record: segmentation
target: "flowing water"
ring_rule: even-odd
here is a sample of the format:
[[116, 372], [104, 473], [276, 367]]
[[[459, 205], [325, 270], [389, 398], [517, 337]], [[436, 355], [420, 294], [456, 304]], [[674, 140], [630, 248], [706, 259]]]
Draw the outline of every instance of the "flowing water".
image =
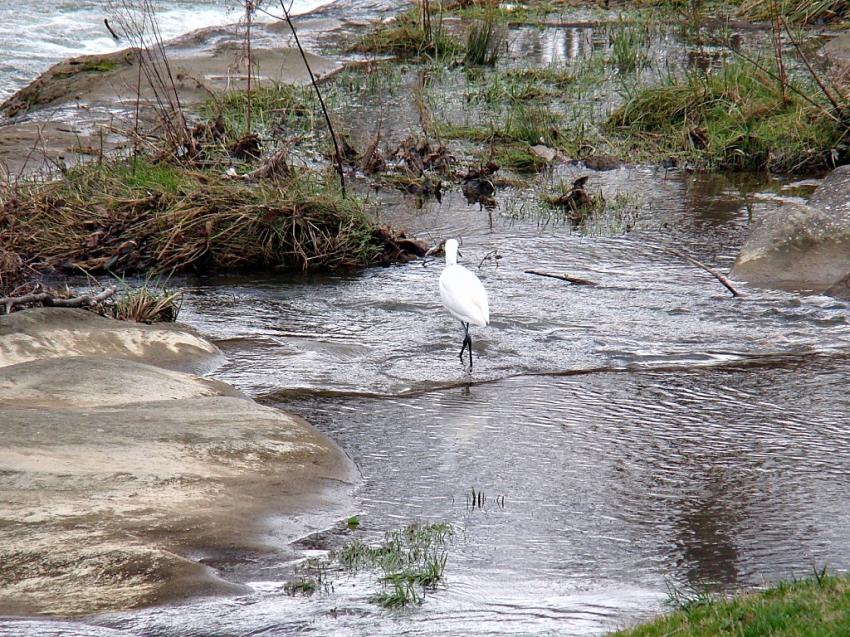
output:
[[[215, 598], [93, 618], [84, 623], [4, 622], [0, 634], [157, 635], [319, 635], [600, 634], [663, 609], [669, 586], [728, 592], [810, 572], [813, 567], [850, 568], [848, 400], [850, 337], [846, 304], [823, 296], [746, 289], [747, 297], [734, 299], [711, 276], [662, 250], [672, 243], [719, 267], [728, 267], [750, 223], [784, 197], [781, 183], [752, 186], [716, 178], [670, 175], [650, 170], [626, 169], [594, 175], [595, 186], [607, 193], [624, 189], [642, 196], [632, 232], [613, 236], [583, 234], [535, 215], [517, 216], [506, 194], [500, 211], [486, 212], [454, 195], [416, 210], [411, 199], [388, 197], [383, 214], [421, 234], [463, 237], [463, 261], [477, 271], [491, 295], [492, 326], [474, 330], [475, 370], [467, 373], [458, 361], [461, 327], [442, 310], [437, 293], [440, 259], [344, 275], [185, 280], [190, 289], [182, 318], [218, 341], [230, 360], [216, 375], [268, 403], [302, 414], [350, 453], [364, 476], [355, 493], [361, 525], [351, 536], [377, 542], [384, 532], [417, 521], [449, 521], [455, 526], [444, 586], [411, 610], [389, 613], [367, 602], [376, 585], [368, 576], [335, 575], [334, 590], [307, 598], [286, 596], [282, 584], [299, 575], [298, 561], [351, 538], [338, 528], [294, 547], [297, 555], [243, 564], [238, 576], [256, 591], [240, 598]], [[523, 273], [530, 267], [594, 279], [598, 287], [580, 287]], [[485, 494], [482, 507], [470, 503], [472, 488]], [[495, 249], [502, 258], [479, 261]]]
[[[229, 359], [214, 375], [267, 403], [303, 415], [345, 449], [363, 473], [355, 492], [360, 527], [352, 533], [338, 525], [267, 556], [252, 555], [208, 562], [228, 577], [251, 584], [251, 594], [103, 615], [78, 621], [0, 620], [0, 635], [160, 636], [223, 635], [597, 635], [663, 610], [670, 587], [729, 592], [811, 572], [811, 568], [850, 569], [850, 453], [847, 449], [850, 334], [846, 303], [819, 295], [747, 289], [745, 298], [733, 298], [715, 279], [667, 251], [672, 246], [725, 270], [730, 266], [753, 220], [799, 192], [783, 184], [625, 168], [592, 175], [589, 188], [623, 207], [600, 226], [580, 232], [535, 208], [533, 192], [505, 191], [494, 212], [467, 205], [457, 192], [423, 204], [394, 192], [378, 198], [380, 218], [426, 238], [462, 237], [462, 263], [475, 270], [490, 292], [492, 325], [473, 329], [475, 368], [470, 374], [458, 360], [462, 331], [440, 305], [437, 288], [441, 259], [338, 275], [193, 278], [174, 282], [188, 289], [181, 319], [215, 339]], [[367, 575], [333, 574], [333, 588], [307, 598], [285, 595], [284, 583], [303, 575], [304, 561], [355, 537], [371, 542], [413, 521], [448, 521], [457, 529], [448, 549], [446, 584], [413, 609], [391, 613], [368, 603], [377, 583]], [[597, 286], [577, 286], [524, 273], [531, 268], [594, 280]], [[540, 52], [567, 56], [589, 39], [575, 38]], [[588, 172], [568, 165], [552, 177], [568, 181]], [[99, 19], [96, 2], [73, 4]], [[485, 497], [472, 503], [472, 488]]]
[[[125, 47], [127, 43], [115, 42], [102, 21], [111, 15], [110, 6], [123, 6], [126, 0], [30, 0], [26, 2], [3, 0], [0, 5], [0, 100], [4, 99], [33, 80], [37, 75], [64, 58], [87, 54], [113, 52]], [[204, 27], [238, 22], [240, 18], [239, 2], [235, 0], [151, 0], [163, 38], [168, 39]], [[304, 13], [328, 2], [326, 0], [296, 0], [292, 5], [293, 13]], [[259, 14], [257, 21], [270, 21], [269, 17]], [[127, 5], [141, 4], [130, 1]]]

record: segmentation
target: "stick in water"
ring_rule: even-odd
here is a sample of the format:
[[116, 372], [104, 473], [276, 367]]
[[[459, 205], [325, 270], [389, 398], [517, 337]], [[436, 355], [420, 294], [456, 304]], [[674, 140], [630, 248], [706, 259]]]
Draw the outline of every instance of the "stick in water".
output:
[[526, 270], [525, 273], [544, 277], [553, 278], [569, 282], [574, 285], [598, 286], [596, 282], [590, 280], [572, 276], [565, 273], [563, 274], [546, 272], [537, 270]]
[[670, 253], [681, 258], [702, 269], [709, 273], [728, 289], [734, 297], [743, 297], [744, 295], [736, 289], [730, 280], [725, 276], [709, 266], [688, 255], [673, 249], [667, 249]]

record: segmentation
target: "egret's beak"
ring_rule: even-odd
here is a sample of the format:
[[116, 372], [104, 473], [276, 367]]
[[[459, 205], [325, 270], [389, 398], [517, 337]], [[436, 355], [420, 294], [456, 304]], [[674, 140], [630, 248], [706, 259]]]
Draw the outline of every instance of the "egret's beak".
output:
[[457, 253], [458, 255], [458, 257], [462, 257], [463, 255], [461, 251], [459, 249]]

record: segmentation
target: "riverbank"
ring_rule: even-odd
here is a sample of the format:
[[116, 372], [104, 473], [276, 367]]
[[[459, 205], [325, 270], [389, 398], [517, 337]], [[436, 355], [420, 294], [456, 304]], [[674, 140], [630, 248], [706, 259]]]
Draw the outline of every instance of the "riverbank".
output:
[[717, 599], [704, 595], [673, 597], [673, 606], [677, 608], [673, 613], [630, 629], [612, 633], [610, 637], [665, 637], [674, 634], [678, 637], [712, 637], [725, 634], [766, 635], [773, 637], [841, 637], [850, 633], [850, 578], [846, 575], [828, 575], [825, 570], [808, 579], [784, 581], [762, 591], [745, 594], [728, 599]]

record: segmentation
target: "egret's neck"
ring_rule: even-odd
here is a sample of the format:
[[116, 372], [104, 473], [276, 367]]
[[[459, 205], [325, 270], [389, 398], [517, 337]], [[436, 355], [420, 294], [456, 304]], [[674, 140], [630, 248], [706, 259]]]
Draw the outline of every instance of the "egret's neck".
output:
[[447, 245], [446, 248], [446, 253], [445, 257], [446, 261], [446, 266], [452, 266], [457, 264], [457, 245]]

